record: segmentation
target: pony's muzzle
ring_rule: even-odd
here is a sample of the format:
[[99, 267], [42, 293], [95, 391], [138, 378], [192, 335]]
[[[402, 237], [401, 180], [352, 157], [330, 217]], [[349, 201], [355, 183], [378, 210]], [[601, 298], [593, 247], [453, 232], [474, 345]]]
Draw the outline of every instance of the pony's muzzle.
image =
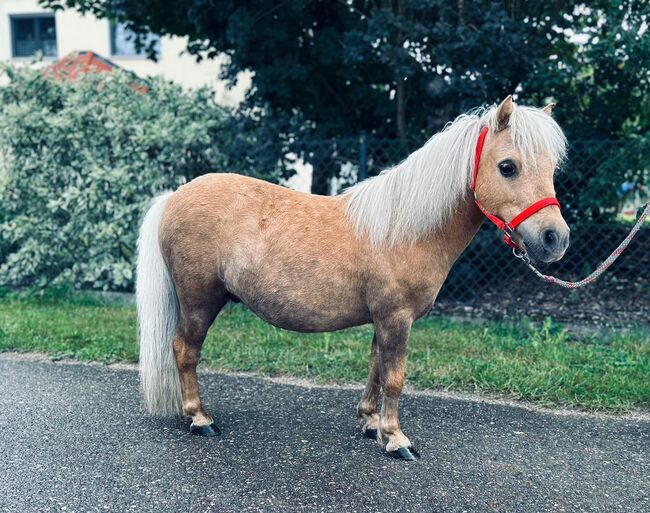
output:
[[539, 230], [528, 230], [522, 227], [522, 241], [530, 258], [539, 262], [549, 263], [558, 261], [563, 257], [569, 245], [570, 235], [569, 227], [549, 225]]
[[561, 234], [554, 228], [548, 228], [543, 230], [540, 236], [542, 248], [549, 254], [554, 254], [559, 253], [563, 255], [569, 244], [569, 233]]

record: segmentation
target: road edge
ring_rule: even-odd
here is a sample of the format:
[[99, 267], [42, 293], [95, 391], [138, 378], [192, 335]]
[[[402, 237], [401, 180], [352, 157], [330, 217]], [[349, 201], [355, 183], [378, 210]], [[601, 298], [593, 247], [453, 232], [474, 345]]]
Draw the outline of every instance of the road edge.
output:
[[[515, 408], [547, 415], [556, 416], [584, 417], [617, 421], [639, 421], [650, 422], [650, 411], [638, 410], [622, 413], [590, 412], [566, 408], [552, 408], [520, 400], [469, 392], [441, 390], [420, 390], [411, 388], [407, 385], [403, 393], [412, 396], [421, 396], [453, 401], [469, 402]], [[264, 381], [271, 383], [310, 389], [354, 390], [361, 392], [364, 387], [364, 383], [318, 383], [305, 378], [289, 376], [268, 376], [257, 374], [253, 372], [243, 372], [224, 370], [200, 366], [198, 374], [212, 374], [253, 379]], [[92, 366], [115, 371], [137, 372], [138, 368], [137, 364], [119, 362], [109, 364], [93, 361], [81, 361], [69, 358], [61, 359], [53, 359], [49, 354], [32, 352], [0, 352], [0, 360], [17, 361], [31, 361], [55, 365]]]

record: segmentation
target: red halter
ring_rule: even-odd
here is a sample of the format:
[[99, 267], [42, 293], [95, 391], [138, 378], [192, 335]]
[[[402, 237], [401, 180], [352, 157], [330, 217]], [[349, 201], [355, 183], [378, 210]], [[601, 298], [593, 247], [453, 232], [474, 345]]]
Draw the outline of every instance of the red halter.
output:
[[519, 224], [543, 208], [550, 206], [555, 205], [561, 208], [559, 201], [554, 197], [548, 197], [540, 200], [529, 206], [516, 216], [508, 223], [496, 216], [487, 212], [485, 208], [481, 205], [476, 197], [476, 185], [478, 174], [481, 155], [485, 139], [490, 128], [484, 127], [480, 133], [476, 146], [474, 172], [472, 184], [472, 190], [474, 194], [476, 205], [487, 218], [501, 230], [504, 232], [504, 241], [511, 247], [515, 249], [522, 249], [511, 239], [514, 232]]

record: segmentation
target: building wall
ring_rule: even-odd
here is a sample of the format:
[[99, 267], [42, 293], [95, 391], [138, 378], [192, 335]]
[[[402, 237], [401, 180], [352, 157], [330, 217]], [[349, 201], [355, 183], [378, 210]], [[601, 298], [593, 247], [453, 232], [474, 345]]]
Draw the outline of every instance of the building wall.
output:
[[[91, 15], [82, 15], [74, 10], [68, 9], [56, 12], [55, 19], [57, 39], [57, 59], [75, 51], [86, 50], [94, 52], [133, 72], [142, 77], [157, 75], [176, 82], [187, 88], [194, 88], [207, 85], [214, 88], [217, 100], [220, 104], [233, 106], [241, 101], [251, 82], [250, 74], [242, 74], [237, 86], [231, 90], [227, 90], [224, 83], [217, 78], [219, 70], [226, 56], [218, 59], [197, 63], [192, 55], [184, 54], [187, 42], [187, 38], [171, 37], [161, 37], [160, 52], [158, 63], [141, 56], [115, 56], [111, 55], [110, 34], [110, 25], [108, 20], [101, 20]], [[10, 15], [47, 13], [48, 11], [39, 6], [37, 0], [0, 0], [0, 60], [9, 60], [28, 63], [30, 59], [12, 59], [12, 41]]]

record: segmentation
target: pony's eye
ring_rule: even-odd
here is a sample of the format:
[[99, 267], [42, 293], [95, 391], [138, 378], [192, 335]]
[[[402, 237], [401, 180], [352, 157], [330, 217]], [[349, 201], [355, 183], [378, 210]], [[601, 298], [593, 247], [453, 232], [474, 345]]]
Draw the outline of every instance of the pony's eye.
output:
[[517, 173], [517, 169], [516, 165], [513, 161], [509, 160], [505, 160], [499, 164], [499, 170], [502, 176], [509, 178], [514, 177]]

